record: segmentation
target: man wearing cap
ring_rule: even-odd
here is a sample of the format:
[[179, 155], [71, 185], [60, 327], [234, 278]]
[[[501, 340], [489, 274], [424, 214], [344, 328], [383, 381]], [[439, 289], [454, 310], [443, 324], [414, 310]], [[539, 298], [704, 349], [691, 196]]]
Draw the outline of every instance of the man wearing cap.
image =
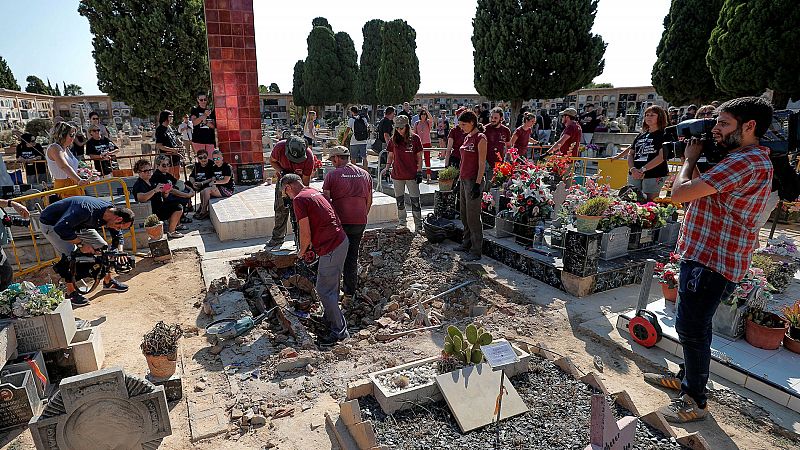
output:
[[[303, 184], [308, 185], [314, 169], [314, 159], [311, 149], [307, 147], [305, 140], [297, 136], [292, 136], [288, 139], [279, 141], [273, 148], [270, 159], [270, 163], [276, 173], [280, 177], [290, 173], [296, 174], [302, 177]], [[271, 240], [266, 244], [271, 247], [282, 245], [287, 231], [287, 224], [290, 214], [283, 198], [283, 191], [280, 181], [276, 185], [276, 191], [274, 204], [275, 222]]]
[[343, 290], [345, 297], [343, 304], [347, 305], [357, 291], [358, 269], [358, 253], [361, 241], [367, 222], [367, 216], [372, 204], [372, 179], [370, 174], [356, 165], [350, 163], [350, 152], [346, 147], [336, 146], [331, 150], [330, 159], [336, 168], [325, 176], [322, 189], [325, 196], [331, 203], [349, 240], [349, 244], [343, 270]]
[[558, 152], [567, 154], [573, 157], [577, 157], [580, 151], [579, 149], [582, 136], [582, 131], [577, 121], [578, 114], [575, 108], [568, 108], [560, 112], [564, 129], [560, 138], [547, 153], [554, 153]]
[[297, 233], [299, 237], [298, 252], [299, 257], [308, 260], [308, 256], [318, 255], [316, 290], [324, 309], [324, 319], [330, 328], [330, 333], [319, 337], [319, 345], [331, 345], [348, 337], [347, 324], [338, 303], [340, 281], [349, 245], [348, 239], [333, 208], [323, 194], [315, 189], [305, 186], [298, 174], [290, 173], [283, 176], [279, 183], [285, 193], [292, 201], [294, 213], [298, 223]]
[[47, 181], [47, 169], [44, 154], [44, 150], [40, 144], [36, 143], [33, 135], [29, 133], [23, 133], [20, 137], [20, 142], [16, 148], [16, 156], [18, 161], [25, 163], [25, 171], [28, 184], [43, 183]]

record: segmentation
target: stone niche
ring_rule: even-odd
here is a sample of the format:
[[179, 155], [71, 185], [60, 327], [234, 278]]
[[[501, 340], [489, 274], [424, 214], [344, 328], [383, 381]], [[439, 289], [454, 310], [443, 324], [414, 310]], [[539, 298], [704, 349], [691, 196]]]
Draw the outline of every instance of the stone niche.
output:
[[145, 380], [125, 374], [121, 368], [111, 368], [63, 379], [60, 388], [40, 415], [28, 422], [37, 450], [75, 450], [82, 449], [105, 450], [120, 449], [153, 450], [159, 447], [163, 438], [172, 433], [167, 404], [163, 387], [157, 387]]

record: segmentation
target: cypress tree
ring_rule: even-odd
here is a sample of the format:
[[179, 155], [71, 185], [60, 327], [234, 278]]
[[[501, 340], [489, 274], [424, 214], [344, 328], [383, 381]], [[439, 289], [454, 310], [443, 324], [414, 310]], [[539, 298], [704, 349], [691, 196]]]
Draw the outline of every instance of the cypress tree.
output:
[[20, 87], [16, 80], [5, 59], [0, 56], [0, 88], [19, 91]]
[[68, 96], [69, 95], [68, 93], [67, 86], [65, 82], [66, 81], [62, 81], [63, 88], [63, 92], [62, 90], [64, 96]]
[[55, 93], [54, 89], [53, 89], [50, 81], [48, 77], [47, 79], [47, 92], [45, 92], [49, 95], [54, 95]]
[[790, 40], [800, 26], [800, 11], [795, 0], [724, 0], [715, 29], [711, 33], [706, 61], [718, 88], [731, 96], [760, 95], [768, 88], [773, 90], [773, 103], [776, 108], [784, 108], [790, 99], [800, 99], [800, 61]]
[[322, 106], [335, 103], [339, 100], [344, 83], [339, 67], [336, 40], [332, 30], [324, 26], [314, 26], [307, 39], [308, 53], [305, 63], [303, 78], [303, 95], [309, 104]]
[[309, 104], [304, 95], [303, 77], [305, 69], [305, 62], [302, 60], [298, 60], [294, 66], [293, 77], [292, 95], [294, 104], [299, 107], [307, 107]]
[[600, 36], [592, 33], [598, 0], [563, 0], [556, 2], [545, 0], [532, 0], [521, 2], [517, 0], [479, 0], [473, 21], [474, 75], [475, 88], [480, 94], [490, 98], [511, 100], [512, 106], [512, 116], [516, 114], [524, 100], [535, 98], [548, 98], [561, 97], [587, 84], [603, 71], [604, 63], [603, 57], [606, 45]]
[[657, 60], [652, 69], [652, 83], [658, 93], [671, 103], [679, 105], [693, 103], [703, 104], [722, 97], [722, 93], [717, 89], [704, 57], [708, 50], [708, 40], [715, 25], [724, 0], [673, 0], [668, 14], [664, 20], [664, 30], [657, 51]]
[[54, 95], [57, 96], [62, 96], [59, 85], [56, 83], [55, 91]]
[[376, 87], [379, 102], [385, 104], [395, 104], [411, 100], [417, 92], [420, 84], [419, 61], [416, 55], [416, 32], [408, 23], [400, 19], [386, 22], [381, 30], [382, 49], [381, 54], [381, 60]]
[[332, 27], [329, 23], [327, 19], [323, 17], [317, 17], [312, 20], [312, 30], [314, 28], [313, 27], [322, 26], [327, 28], [331, 30], [332, 32]]
[[339, 32], [335, 34], [337, 58], [339, 65], [339, 72], [342, 79], [342, 88], [338, 94], [337, 103], [341, 103], [345, 105], [355, 100], [355, 85], [358, 72], [358, 56], [355, 49], [354, 43], [348, 33], [344, 32]]
[[377, 82], [381, 59], [382, 40], [381, 35], [381, 30], [385, 21], [378, 19], [374, 19], [365, 23], [362, 29], [363, 37], [362, 51], [360, 59], [360, 66], [358, 72], [356, 91], [356, 97], [360, 103], [371, 105], [373, 114], [372, 121], [376, 121], [377, 104], [379, 103], [377, 95]]

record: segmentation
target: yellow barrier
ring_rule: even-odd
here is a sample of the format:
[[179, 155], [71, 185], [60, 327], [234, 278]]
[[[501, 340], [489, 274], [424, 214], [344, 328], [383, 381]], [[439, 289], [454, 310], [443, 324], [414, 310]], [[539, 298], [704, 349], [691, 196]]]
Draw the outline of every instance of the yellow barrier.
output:
[[[110, 178], [92, 182], [84, 186], [72, 186], [25, 195], [13, 198], [13, 200], [19, 203], [24, 204], [31, 201], [41, 200], [43, 208], [49, 205], [51, 196], [66, 192], [72, 193], [78, 190], [84, 195], [90, 195], [94, 192], [94, 197], [106, 196], [105, 192], [101, 195], [98, 186], [106, 185], [111, 203], [114, 204], [114, 190], [111, 183], [119, 183], [122, 189], [126, 207], [130, 207], [130, 202], [128, 189], [123, 179], [119, 178]], [[37, 241], [37, 233], [33, 230], [33, 223], [28, 226], [36, 258], [36, 264], [32, 266], [23, 268], [17, 250], [16, 244], [14, 240], [10, 242], [17, 267], [14, 273], [14, 277], [19, 277], [51, 265], [59, 260], [60, 256], [46, 260], [42, 260]], [[137, 249], [136, 244], [136, 237], [133, 228], [129, 228], [125, 234], [125, 238], [129, 233], [133, 252], [135, 253]], [[105, 228], [103, 228], [103, 238], [108, 241]], [[31, 211], [32, 214], [36, 214], [36, 211]]]

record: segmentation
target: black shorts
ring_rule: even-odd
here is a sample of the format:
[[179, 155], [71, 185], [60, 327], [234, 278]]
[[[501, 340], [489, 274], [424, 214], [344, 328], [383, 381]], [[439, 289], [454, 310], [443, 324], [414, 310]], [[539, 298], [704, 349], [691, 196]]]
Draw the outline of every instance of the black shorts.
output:
[[306, 142], [309, 147], [313, 146], [313, 139], [306, 136], [304, 136], [304, 138]]
[[183, 210], [183, 206], [177, 202], [166, 201], [162, 203], [161, 207], [156, 211], [154, 212], [160, 220], [164, 221], [168, 220], [174, 212], [181, 211]]

